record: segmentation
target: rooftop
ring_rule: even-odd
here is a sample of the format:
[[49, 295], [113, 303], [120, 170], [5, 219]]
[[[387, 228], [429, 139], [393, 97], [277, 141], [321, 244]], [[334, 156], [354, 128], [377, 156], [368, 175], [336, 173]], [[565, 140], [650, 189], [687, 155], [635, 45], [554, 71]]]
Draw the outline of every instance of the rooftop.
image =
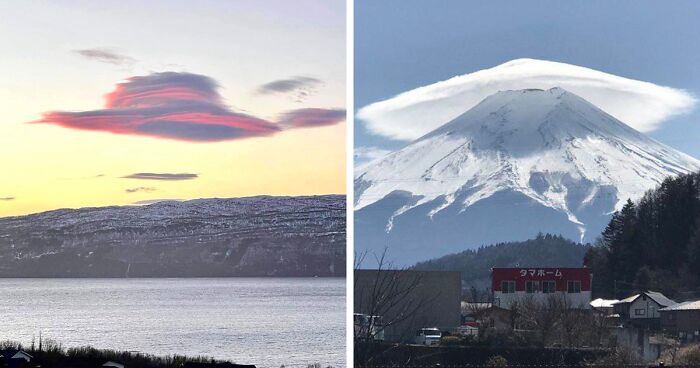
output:
[[639, 297], [644, 294], [661, 306], [665, 307], [670, 306], [677, 304], [676, 302], [668, 298], [664, 295], [662, 293], [650, 291], [646, 291], [641, 294], [637, 294], [621, 300], [613, 304], [624, 303], [630, 303], [635, 301]]
[[660, 311], [670, 311], [691, 310], [700, 310], [700, 300], [696, 300], [698, 301], [688, 301], [669, 306], [665, 308], [660, 309]]
[[599, 298], [590, 302], [590, 305], [595, 308], [612, 308], [614, 303], [615, 304], [621, 301], [615, 299], [607, 300], [605, 299]]

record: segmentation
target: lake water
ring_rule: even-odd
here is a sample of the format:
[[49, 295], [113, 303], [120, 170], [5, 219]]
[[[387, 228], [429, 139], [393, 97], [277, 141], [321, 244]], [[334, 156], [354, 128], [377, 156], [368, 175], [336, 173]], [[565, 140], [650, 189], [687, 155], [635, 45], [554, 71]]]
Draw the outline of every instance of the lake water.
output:
[[15, 340], [28, 345], [41, 332], [43, 337], [58, 340], [64, 347], [90, 345], [95, 347], [134, 351], [159, 355], [202, 355], [265, 367], [303, 367], [318, 362], [323, 366], [345, 367], [345, 279], [323, 278], [202, 278], [198, 279], [0, 279], [0, 340]]

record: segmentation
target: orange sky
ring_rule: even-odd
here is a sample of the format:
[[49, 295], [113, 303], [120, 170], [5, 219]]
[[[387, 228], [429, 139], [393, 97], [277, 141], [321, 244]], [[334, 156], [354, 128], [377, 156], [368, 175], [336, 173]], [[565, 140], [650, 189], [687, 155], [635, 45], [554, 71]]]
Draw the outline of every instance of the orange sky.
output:
[[[188, 13], [174, 7], [166, 8], [159, 18], [121, 15], [128, 6], [113, 5], [93, 8], [54, 3], [37, 6], [20, 1], [3, 3], [0, 10], [10, 21], [0, 25], [3, 42], [0, 46], [0, 66], [6, 73], [0, 81], [0, 154], [3, 159], [3, 170], [0, 182], [0, 216], [20, 215], [58, 208], [129, 204], [150, 199], [183, 199], [259, 195], [345, 194], [345, 122], [319, 127], [284, 130], [269, 136], [213, 142], [190, 142], [137, 135], [72, 129], [51, 124], [26, 124], [41, 118], [46, 111], [91, 111], [105, 108], [104, 96], [129, 77], [167, 71], [197, 73], [215, 80], [224, 106], [234, 111], [275, 123], [285, 112], [306, 108], [344, 109], [345, 93], [344, 2], [309, 1], [320, 18], [316, 23], [304, 18], [280, 20], [275, 18], [288, 11], [281, 1], [275, 9], [254, 9], [256, 2], [246, 4], [220, 3], [217, 8], [201, 9]], [[301, 96], [297, 90], [265, 94], [259, 92], [263, 84], [308, 75], [319, 82]], [[147, 180], [122, 178], [133, 173], [190, 173], [198, 176], [189, 180]], [[124, 58], [116, 61], [84, 56], [75, 51], [84, 49], [109, 50]], [[190, 23], [198, 27], [172, 27], [176, 18], [177, 24]], [[33, 32], [25, 32], [20, 24], [32, 24]]]

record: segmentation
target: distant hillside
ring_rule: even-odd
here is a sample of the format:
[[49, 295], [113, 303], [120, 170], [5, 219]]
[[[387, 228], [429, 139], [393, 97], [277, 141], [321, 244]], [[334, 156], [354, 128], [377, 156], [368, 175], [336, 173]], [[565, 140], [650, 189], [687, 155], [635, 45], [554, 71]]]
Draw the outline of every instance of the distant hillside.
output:
[[419, 270], [433, 270], [460, 271], [465, 285], [479, 288], [490, 287], [490, 268], [498, 267], [581, 267], [584, 255], [590, 246], [573, 242], [561, 236], [548, 234], [544, 235], [540, 234], [536, 238], [518, 242], [508, 242], [482, 247], [476, 250], [468, 250], [424, 262], [417, 263], [413, 268]]
[[613, 215], [612, 219], [605, 229], [599, 242], [587, 253], [585, 262], [594, 272], [593, 286], [594, 294], [606, 297], [622, 297], [640, 290], [659, 290], [668, 296], [684, 300], [700, 295], [700, 173], [696, 173], [667, 178], [656, 189], [648, 191], [638, 202], [628, 201], [624, 207]]
[[264, 196], [222, 199], [201, 199], [182, 202], [166, 201], [144, 206], [120, 206], [57, 210], [25, 216], [0, 218], [0, 277], [174, 277], [233, 276], [343, 276], [345, 272], [346, 238], [345, 197], [336, 195], [297, 197], [280, 197]]

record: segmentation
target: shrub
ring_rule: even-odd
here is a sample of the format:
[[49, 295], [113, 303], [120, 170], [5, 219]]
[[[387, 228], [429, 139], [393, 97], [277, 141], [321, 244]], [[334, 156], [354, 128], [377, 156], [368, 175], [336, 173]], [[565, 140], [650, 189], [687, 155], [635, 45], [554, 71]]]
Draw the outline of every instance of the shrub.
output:
[[681, 351], [679, 355], [679, 359], [680, 363], [694, 366], [696, 365], [700, 365], [700, 345], [695, 345], [686, 348]]
[[600, 358], [593, 362], [587, 365], [591, 367], [602, 366], [611, 366], [620, 367], [637, 365], [642, 364], [641, 360], [631, 351], [627, 349], [617, 348], [605, 357]]
[[462, 344], [462, 340], [460, 337], [456, 336], [445, 336], [441, 338], [440, 345], [445, 346], [457, 346]]
[[508, 367], [508, 361], [503, 357], [499, 355], [494, 355], [496, 356], [492, 356], [485, 362], [485, 367], [492, 368], [504, 368]]

